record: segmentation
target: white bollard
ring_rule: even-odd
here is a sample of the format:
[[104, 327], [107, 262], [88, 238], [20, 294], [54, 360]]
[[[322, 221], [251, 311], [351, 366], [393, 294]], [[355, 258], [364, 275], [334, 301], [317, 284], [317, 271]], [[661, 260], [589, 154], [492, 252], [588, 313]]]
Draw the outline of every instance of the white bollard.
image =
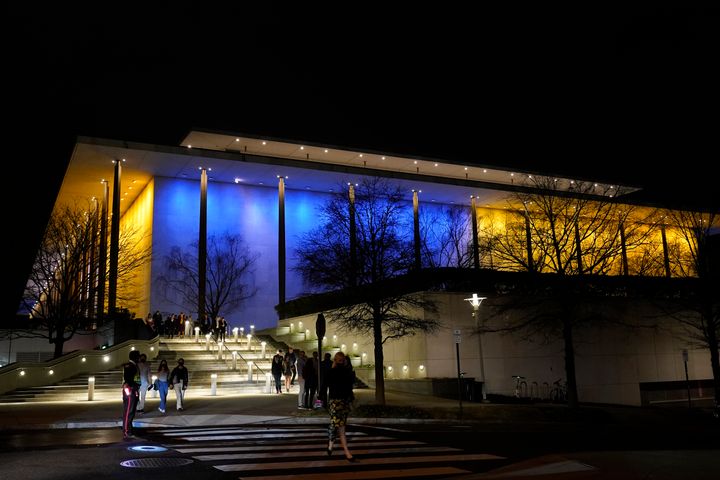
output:
[[211, 335], [209, 333], [207, 334], [206, 335], [206, 350], [209, 351], [210, 351], [210, 339]]
[[234, 327], [232, 331], [233, 331], [234, 339], [235, 343], [239, 342], [238, 341], [238, 335], [239, 329], [238, 327]]
[[233, 370], [237, 370], [237, 351], [233, 351], [232, 354], [233, 359], [232, 362], [232, 368]]
[[265, 388], [265, 392], [269, 394], [272, 393], [272, 384], [271, 386], [272, 377], [271, 373], [266, 373], [266, 379]]
[[216, 396], [217, 394], [217, 374], [213, 373], [212, 375], [211, 373], [211, 390], [210, 395], [212, 396]]
[[88, 379], [88, 401], [92, 401], [94, 398], [95, 376], [89, 376]]
[[254, 365], [252, 361], [248, 361], [248, 382], [252, 382], [253, 370], [253, 365]]
[[196, 344], [197, 343], [199, 343], [199, 336], [200, 328], [198, 327], [194, 327], [195, 337]]
[[265, 360], [266, 356], [266, 342], [264, 341], [262, 342], [261, 343], [261, 356], [262, 360]]
[[250, 329], [251, 331], [250, 333], [254, 335], [254, 330], [255, 326], [254, 325], [250, 325]]
[[298, 332], [302, 332], [303, 330], [303, 323], [304, 322], [300, 321], [298, 323]]
[[[153, 389], [152, 394], [152, 398], [157, 398], [159, 393], [157, 389]], [[152, 384], [155, 385], [155, 383], [158, 377], [156, 375], [152, 375], [151, 380], [152, 380]]]
[[251, 341], [252, 335], [250, 334], [248, 334], [246, 338], [247, 338], [247, 349], [250, 350], [251, 348]]
[[223, 342], [218, 342], [218, 349], [217, 358], [218, 360], [222, 360], [223, 358]]
[[[244, 327], [240, 327], [240, 337], [244, 337]], [[238, 341], [239, 343], [239, 338]]]

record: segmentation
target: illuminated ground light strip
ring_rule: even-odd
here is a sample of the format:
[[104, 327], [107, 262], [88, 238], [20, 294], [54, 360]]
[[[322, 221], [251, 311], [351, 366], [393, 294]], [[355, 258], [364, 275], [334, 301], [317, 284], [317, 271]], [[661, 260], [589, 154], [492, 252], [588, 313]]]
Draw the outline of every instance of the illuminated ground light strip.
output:
[[136, 446], [130, 447], [127, 449], [131, 451], [143, 452], [154, 453], [166, 451], [169, 449], [161, 446], [145, 445]]

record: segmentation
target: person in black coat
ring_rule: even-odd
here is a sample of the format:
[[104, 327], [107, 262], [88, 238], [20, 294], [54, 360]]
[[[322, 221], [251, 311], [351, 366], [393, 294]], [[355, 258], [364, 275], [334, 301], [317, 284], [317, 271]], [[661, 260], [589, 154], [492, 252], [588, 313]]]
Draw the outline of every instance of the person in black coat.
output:
[[348, 415], [354, 398], [353, 387], [355, 380], [355, 373], [346, 361], [346, 355], [342, 352], [337, 352], [334, 357], [332, 366], [329, 371], [327, 376], [328, 396], [328, 404], [330, 416], [330, 424], [328, 429], [329, 439], [327, 454], [331, 456], [335, 439], [339, 437], [347, 460], [351, 462], [356, 461], [350, 452], [347, 445], [345, 430]]
[[123, 365], [123, 381], [122, 388], [123, 406], [122, 427], [124, 439], [128, 439], [133, 437], [132, 423], [135, 415], [139, 395], [140, 381], [140, 371], [137, 364], [140, 357], [140, 352], [136, 350], [129, 351], [129, 361]]

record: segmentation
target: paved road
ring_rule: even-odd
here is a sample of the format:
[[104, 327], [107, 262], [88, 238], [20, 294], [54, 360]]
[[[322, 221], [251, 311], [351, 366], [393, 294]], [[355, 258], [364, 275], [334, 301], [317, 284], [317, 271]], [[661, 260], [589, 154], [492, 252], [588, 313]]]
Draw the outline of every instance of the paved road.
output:
[[[322, 473], [323, 478], [391, 478], [411, 472], [410, 478], [422, 478], [420, 468], [428, 478], [458, 477], [548, 480], [613, 479], [717, 480], [720, 469], [720, 426], [703, 412], [595, 406], [571, 413], [562, 407], [481, 405], [468, 405], [464, 421], [452, 420], [455, 403], [426, 397], [389, 395], [390, 404], [434, 408], [440, 417], [445, 413], [449, 419], [436, 421], [351, 418], [352, 447], [360, 461], [351, 465], [339, 457], [326, 458], [324, 442], [327, 417], [318, 412], [297, 411], [294, 395], [244, 397], [192, 398], [185, 412], [168, 411], [165, 416], [154, 410], [137, 417], [140, 439], [123, 443], [118, 425], [120, 402], [84, 402], [72, 404], [0, 405], [0, 479], [45, 480], [114, 478], [121, 479], [171, 479], [281, 477], [302, 473], [301, 478]], [[188, 465], [140, 469], [120, 466], [122, 461], [152, 459], [191, 460]], [[145, 445], [169, 448], [163, 452], [133, 451], [128, 448]], [[372, 392], [357, 392], [361, 401], [369, 402]]]

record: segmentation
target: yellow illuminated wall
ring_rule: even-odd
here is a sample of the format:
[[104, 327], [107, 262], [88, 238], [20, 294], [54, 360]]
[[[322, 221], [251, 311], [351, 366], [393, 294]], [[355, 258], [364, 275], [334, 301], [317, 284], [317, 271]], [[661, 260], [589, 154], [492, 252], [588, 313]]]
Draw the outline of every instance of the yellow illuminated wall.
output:
[[[512, 208], [477, 208], [477, 217], [481, 267], [491, 269], [516, 271], [525, 269], [523, 265], [509, 256], [507, 250], [514, 250], [513, 254], [525, 260], [527, 255], [525, 245], [526, 238], [524, 220], [519, 211]], [[625, 222], [625, 230], [629, 275], [665, 276], [664, 254], [660, 227], [656, 217], [659, 213], [649, 208], [635, 208], [632, 215]], [[668, 225], [666, 231], [670, 268], [672, 277], [696, 276], [692, 266], [688, 244], [684, 239], [678, 226]], [[614, 254], [600, 273], [618, 275], [623, 273], [619, 231], [613, 227], [598, 230], [598, 235], [605, 236], [613, 235], [617, 236], [613, 250]], [[592, 234], [583, 241], [583, 251], [589, 251], [593, 243], [608, 244], [599, 240]], [[501, 237], [506, 244], [504, 255], [494, 242], [492, 237]]]
[[[152, 231], [154, 188], [154, 180], [151, 179], [144, 189], [137, 197], [121, 218], [120, 226], [122, 242], [119, 262], [122, 268], [124, 255], [128, 254], [136, 256], [144, 254], [147, 258], [128, 275], [118, 280], [118, 306], [126, 308], [135, 313], [137, 317], [144, 318], [150, 310], [151, 264], [149, 255], [152, 245]], [[123, 251], [125, 244], [131, 248], [131, 252]]]

